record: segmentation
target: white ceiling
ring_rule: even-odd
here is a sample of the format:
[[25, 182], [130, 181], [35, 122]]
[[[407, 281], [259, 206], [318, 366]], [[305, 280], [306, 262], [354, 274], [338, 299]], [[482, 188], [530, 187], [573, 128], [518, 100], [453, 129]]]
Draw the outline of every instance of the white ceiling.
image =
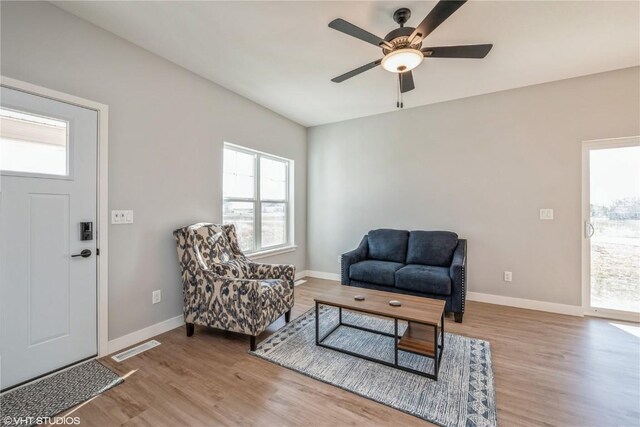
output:
[[[435, 5], [436, 1], [280, 2], [273, 1], [191, 2], [80, 1], [76, 2], [53, 2], [58, 6], [305, 126], [311, 126], [396, 110], [396, 76], [378, 67], [340, 84], [332, 83], [329, 79], [383, 56], [379, 48], [331, 29], [327, 25], [332, 19], [340, 17], [382, 37], [397, 26], [390, 16], [398, 7], [409, 7], [413, 14], [407, 25], [415, 27]], [[640, 65], [640, 2], [584, 1], [470, 1], [426, 38], [425, 46], [485, 43], [494, 43], [494, 48], [484, 60], [426, 59], [414, 73], [416, 89], [404, 95], [405, 108], [627, 67]]]

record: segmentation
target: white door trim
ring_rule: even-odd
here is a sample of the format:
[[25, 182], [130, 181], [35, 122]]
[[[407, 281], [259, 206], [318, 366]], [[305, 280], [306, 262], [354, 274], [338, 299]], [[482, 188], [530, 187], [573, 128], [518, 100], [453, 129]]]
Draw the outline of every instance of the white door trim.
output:
[[108, 354], [108, 227], [109, 223], [108, 200], [108, 106], [104, 104], [82, 98], [4, 76], [0, 76], [0, 85], [9, 88], [94, 110], [98, 113], [98, 168], [97, 209], [98, 215], [96, 227], [96, 244], [100, 251], [98, 258], [97, 287], [97, 314], [98, 358]]
[[590, 247], [589, 240], [585, 235], [585, 223], [590, 217], [590, 210], [589, 189], [590, 181], [589, 154], [590, 150], [634, 146], [640, 145], [640, 136], [624, 137], [583, 141], [582, 146], [582, 199], [581, 203], [582, 217], [581, 227], [582, 255], [581, 259], [582, 265], [582, 304], [584, 315], [589, 316], [602, 317], [619, 320], [640, 322], [640, 316], [635, 314], [623, 311], [599, 308], [595, 309], [591, 307], [590, 298]]

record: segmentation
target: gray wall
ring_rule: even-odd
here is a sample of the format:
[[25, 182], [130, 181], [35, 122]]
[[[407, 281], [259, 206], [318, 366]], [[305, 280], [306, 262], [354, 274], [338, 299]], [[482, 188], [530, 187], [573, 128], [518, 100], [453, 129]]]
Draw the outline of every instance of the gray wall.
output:
[[[221, 221], [222, 141], [228, 141], [295, 160], [296, 238], [299, 249], [294, 252], [261, 260], [265, 262], [291, 262], [300, 270], [306, 269], [306, 133], [305, 128], [90, 24], [48, 3], [16, 3], [2, 1], [1, 6], [1, 71], [3, 75], [103, 103], [109, 105], [109, 209], [134, 209], [135, 224], [109, 227], [109, 340], [181, 314], [182, 297], [174, 242], [170, 232], [179, 226], [199, 221]], [[156, 305], [151, 305], [151, 291], [162, 289], [163, 301]]]
[[[471, 291], [574, 305], [581, 305], [581, 140], [640, 135], [640, 68], [622, 70], [512, 90], [311, 128], [308, 132], [308, 265], [310, 270], [339, 273], [338, 255], [356, 247], [362, 235], [370, 229], [382, 227], [435, 230], [452, 230], [469, 240], [469, 287]], [[539, 208], [554, 208], [555, 221], [540, 221]], [[513, 283], [507, 284], [502, 281], [503, 270], [513, 271]]]

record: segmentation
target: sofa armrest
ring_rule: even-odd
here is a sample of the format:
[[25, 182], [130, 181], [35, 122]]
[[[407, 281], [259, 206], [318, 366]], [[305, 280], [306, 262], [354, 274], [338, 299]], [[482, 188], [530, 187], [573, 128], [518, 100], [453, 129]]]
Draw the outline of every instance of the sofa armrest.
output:
[[454, 253], [452, 263], [450, 269], [450, 276], [452, 280], [452, 311], [456, 313], [464, 313], [464, 309], [466, 296], [466, 291], [467, 247], [467, 241], [464, 239], [460, 239]]
[[250, 279], [262, 280], [271, 279], [280, 279], [293, 282], [295, 279], [295, 266], [284, 264], [267, 264], [250, 262], [248, 263], [249, 269], [249, 273]]
[[349, 273], [350, 265], [366, 260], [368, 256], [368, 237], [365, 235], [357, 248], [349, 252], [342, 254], [341, 259], [341, 281], [342, 285], [350, 285]]

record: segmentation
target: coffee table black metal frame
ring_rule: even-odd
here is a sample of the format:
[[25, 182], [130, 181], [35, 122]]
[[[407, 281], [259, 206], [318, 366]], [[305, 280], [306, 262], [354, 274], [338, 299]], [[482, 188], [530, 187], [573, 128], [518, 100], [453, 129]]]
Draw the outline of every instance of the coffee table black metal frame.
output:
[[[433, 327], [434, 331], [434, 355], [432, 356], [424, 353], [397, 348], [399, 341], [402, 337], [398, 335], [398, 318], [387, 316], [383, 316], [394, 320], [394, 334], [387, 333], [364, 327], [343, 322], [342, 307], [330, 305], [325, 302], [321, 303], [315, 301], [315, 337], [316, 345], [356, 357], [409, 372], [429, 378], [437, 381], [443, 350], [444, 352], [444, 310], [441, 316], [440, 327], [431, 323], [426, 323], [411, 321], [411, 323], [417, 323]], [[394, 363], [371, 357], [324, 343], [327, 338], [341, 326], [344, 326], [394, 338]], [[403, 366], [398, 363], [398, 352], [401, 351], [411, 353], [430, 358], [434, 360], [434, 368], [432, 373], [420, 371], [407, 367]], [[319, 329], [320, 319], [320, 305], [325, 305], [338, 308], [339, 312], [338, 324], [321, 338]], [[369, 315], [369, 313], [352, 308], [347, 309]]]

